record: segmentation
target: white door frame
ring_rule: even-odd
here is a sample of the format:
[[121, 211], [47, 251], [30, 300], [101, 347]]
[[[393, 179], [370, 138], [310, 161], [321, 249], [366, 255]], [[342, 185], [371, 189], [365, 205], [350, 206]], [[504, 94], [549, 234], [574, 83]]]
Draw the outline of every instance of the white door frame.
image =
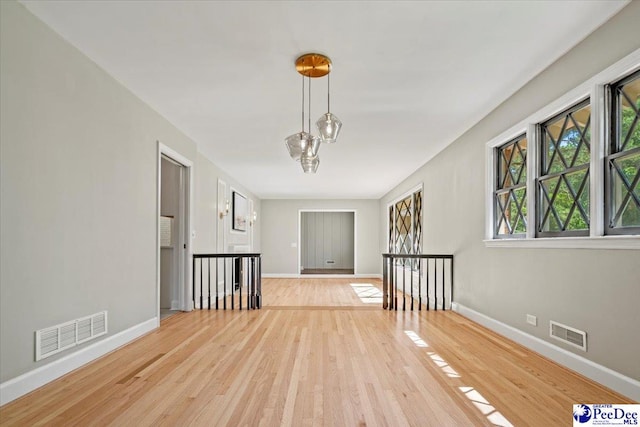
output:
[[157, 158], [157, 186], [156, 239], [156, 311], [157, 326], [160, 326], [160, 224], [161, 180], [161, 161], [163, 155], [169, 158], [183, 166], [184, 182], [180, 190], [180, 210], [184, 209], [184, 227], [180, 227], [178, 231], [178, 250], [184, 255], [178, 257], [179, 297], [179, 309], [183, 311], [189, 311], [193, 310], [190, 282], [192, 265], [190, 261], [192, 257], [192, 240], [191, 225], [193, 221], [193, 162], [186, 157], [157, 140], [158, 145]]
[[[354, 272], [353, 276], [356, 276], [358, 272], [357, 267], [357, 238], [358, 234], [357, 219], [357, 209], [299, 209], [298, 214], [298, 248], [297, 271], [298, 276], [301, 276], [301, 260], [302, 240], [301, 242], [302, 234], [302, 223], [301, 221], [302, 213], [309, 212], [352, 212], [354, 216], [354, 242], [353, 246], [354, 254]], [[327, 274], [322, 276], [330, 277], [336, 275], [331, 275]]]

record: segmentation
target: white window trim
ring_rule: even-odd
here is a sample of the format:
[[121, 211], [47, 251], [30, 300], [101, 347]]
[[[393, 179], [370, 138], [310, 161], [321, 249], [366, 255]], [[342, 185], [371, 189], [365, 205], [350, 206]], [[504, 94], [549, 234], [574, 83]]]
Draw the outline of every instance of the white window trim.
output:
[[[610, 83], [640, 68], [640, 48], [622, 59], [494, 138], [486, 144], [485, 157], [485, 247], [557, 248], [640, 249], [640, 236], [634, 235], [618, 236], [604, 235], [604, 166], [607, 142], [607, 118], [605, 102], [605, 86]], [[590, 196], [590, 235], [586, 237], [563, 237], [535, 238], [536, 220], [536, 190], [536, 181], [537, 175], [536, 166], [539, 160], [538, 137], [538, 124], [543, 122], [569, 108], [585, 98], [590, 98], [591, 112], [591, 129]], [[494, 188], [496, 164], [494, 150], [522, 134], [526, 134], [528, 140], [527, 155], [527, 232], [525, 238], [494, 238]]]

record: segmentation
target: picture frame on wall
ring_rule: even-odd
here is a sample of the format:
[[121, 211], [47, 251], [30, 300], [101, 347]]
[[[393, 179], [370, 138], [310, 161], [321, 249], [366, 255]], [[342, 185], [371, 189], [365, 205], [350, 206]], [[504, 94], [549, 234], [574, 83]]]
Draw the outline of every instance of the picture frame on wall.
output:
[[239, 193], [234, 190], [232, 201], [233, 199], [232, 214], [233, 220], [232, 229], [237, 231], [246, 232], [247, 223], [248, 207], [247, 201], [246, 197]]

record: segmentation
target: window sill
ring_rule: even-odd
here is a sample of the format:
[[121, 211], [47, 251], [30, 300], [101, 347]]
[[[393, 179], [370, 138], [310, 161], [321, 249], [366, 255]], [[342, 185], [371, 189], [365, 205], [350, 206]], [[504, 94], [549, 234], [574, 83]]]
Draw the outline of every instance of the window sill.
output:
[[484, 240], [485, 247], [506, 248], [535, 248], [558, 249], [603, 249], [640, 250], [640, 236], [634, 235], [632, 236], [611, 236], [589, 237], [566, 237], [546, 238], [524, 239], [496, 239]]

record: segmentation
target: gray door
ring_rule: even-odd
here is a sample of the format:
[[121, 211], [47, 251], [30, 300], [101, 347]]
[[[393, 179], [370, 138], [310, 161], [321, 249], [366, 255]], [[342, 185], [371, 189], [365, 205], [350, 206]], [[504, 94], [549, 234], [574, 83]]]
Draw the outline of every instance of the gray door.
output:
[[354, 269], [354, 212], [303, 212], [301, 216], [301, 263], [302, 269]]

